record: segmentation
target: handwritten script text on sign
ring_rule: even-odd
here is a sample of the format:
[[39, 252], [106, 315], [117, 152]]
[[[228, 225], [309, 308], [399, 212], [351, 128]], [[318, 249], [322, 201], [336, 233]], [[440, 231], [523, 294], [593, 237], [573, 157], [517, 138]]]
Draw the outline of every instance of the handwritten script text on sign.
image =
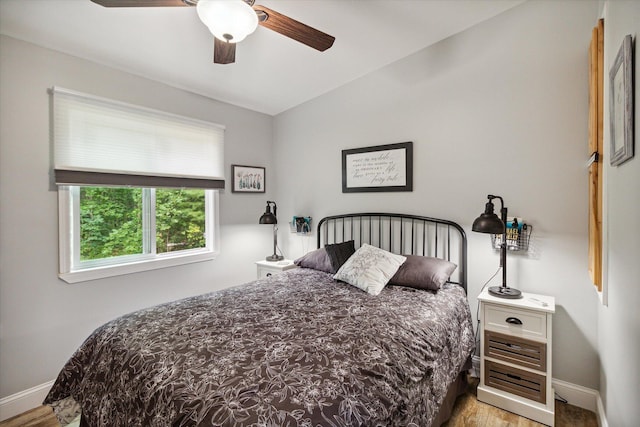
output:
[[347, 181], [347, 187], [372, 187], [395, 186], [402, 186], [406, 185], [406, 149], [394, 149], [389, 150], [360, 153], [347, 155], [346, 159]]

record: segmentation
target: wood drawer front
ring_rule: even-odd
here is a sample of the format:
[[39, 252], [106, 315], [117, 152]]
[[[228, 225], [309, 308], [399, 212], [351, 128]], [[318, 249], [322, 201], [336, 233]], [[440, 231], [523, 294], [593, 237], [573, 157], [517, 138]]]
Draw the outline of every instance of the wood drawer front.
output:
[[511, 367], [487, 360], [485, 360], [485, 385], [538, 402], [546, 404], [546, 387], [545, 376], [529, 372]]
[[544, 340], [547, 336], [546, 313], [509, 307], [509, 308], [496, 305], [486, 305], [484, 309], [485, 329], [489, 329], [507, 334]]
[[485, 330], [484, 337], [484, 353], [485, 357], [491, 357], [529, 368], [541, 371], [546, 371], [546, 344], [521, 338]]

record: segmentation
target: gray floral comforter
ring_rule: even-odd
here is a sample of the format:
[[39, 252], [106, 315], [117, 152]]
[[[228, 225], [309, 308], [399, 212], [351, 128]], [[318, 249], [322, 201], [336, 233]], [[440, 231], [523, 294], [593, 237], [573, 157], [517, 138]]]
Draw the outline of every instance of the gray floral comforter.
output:
[[436, 293], [389, 285], [379, 296], [372, 296], [352, 286], [333, 280], [329, 274], [309, 269], [297, 269], [245, 285], [137, 311], [114, 320], [97, 329], [75, 353], [63, 368], [45, 401], [49, 403], [71, 396], [82, 406], [83, 425], [102, 426], [428, 426], [436, 415], [447, 389], [474, 348], [471, 316], [465, 294], [458, 285], [446, 285]]

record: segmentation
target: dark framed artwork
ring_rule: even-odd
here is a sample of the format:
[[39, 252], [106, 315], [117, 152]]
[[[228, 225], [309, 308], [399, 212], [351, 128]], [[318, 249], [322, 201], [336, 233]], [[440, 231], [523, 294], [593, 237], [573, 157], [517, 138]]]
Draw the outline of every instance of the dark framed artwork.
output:
[[413, 159], [413, 146], [411, 141], [402, 143], [390, 144], [343, 150], [342, 155], [342, 193], [357, 192], [377, 192], [412, 191]]
[[624, 39], [609, 74], [610, 80], [610, 109], [609, 113], [610, 119], [610, 162], [611, 166], [617, 166], [632, 158], [634, 154], [633, 139], [633, 111], [632, 36], [627, 34]]
[[237, 165], [232, 165], [232, 180], [233, 178], [232, 192], [237, 193], [264, 193], [266, 184], [265, 175], [265, 168], [263, 167]]

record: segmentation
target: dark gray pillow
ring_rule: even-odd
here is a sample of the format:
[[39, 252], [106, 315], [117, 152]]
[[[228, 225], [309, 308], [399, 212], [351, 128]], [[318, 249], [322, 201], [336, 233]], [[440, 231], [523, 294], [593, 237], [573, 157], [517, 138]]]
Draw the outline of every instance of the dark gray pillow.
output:
[[325, 248], [319, 248], [302, 256], [294, 261], [295, 264], [302, 268], [309, 268], [325, 272], [334, 274], [331, 263], [329, 257]]
[[390, 279], [389, 284], [414, 288], [432, 290], [438, 290], [446, 282], [458, 265], [442, 259], [424, 256], [406, 255], [407, 259], [400, 267], [393, 277]]
[[334, 244], [329, 244], [325, 245], [325, 248], [330, 260], [332, 269], [332, 273], [336, 273], [340, 268], [355, 252], [354, 240], [350, 240], [345, 242]]

